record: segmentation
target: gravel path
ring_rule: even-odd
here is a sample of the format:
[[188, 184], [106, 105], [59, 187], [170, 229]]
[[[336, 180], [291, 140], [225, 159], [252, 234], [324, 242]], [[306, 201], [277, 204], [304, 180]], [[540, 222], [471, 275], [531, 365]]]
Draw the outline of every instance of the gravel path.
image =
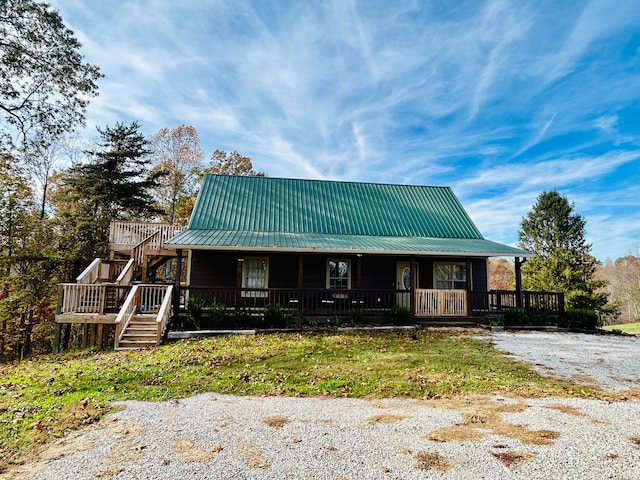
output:
[[[494, 397], [426, 401], [389, 399], [377, 400], [259, 397], [241, 397], [213, 394], [203, 394], [178, 401], [157, 403], [124, 402], [125, 409], [104, 419], [98, 426], [83, 430], [52, 445], [37, 464], [26, 465], [21, 471], [15, 471], [7, 478], [52, 479], [278, 479], [534, 479], [554, 477], [560, 479], [640, 479], [640, 401], [609, 402], [574, 399], [514, 399]], [[639, 388], [640, 357], [637, 338], [549, 333], [502, 333], [485, 337], [496, 342], [497, 348], [534, 363], [544, 373], [578, 377], [579, 381], [597, 382], [613, 389]]]

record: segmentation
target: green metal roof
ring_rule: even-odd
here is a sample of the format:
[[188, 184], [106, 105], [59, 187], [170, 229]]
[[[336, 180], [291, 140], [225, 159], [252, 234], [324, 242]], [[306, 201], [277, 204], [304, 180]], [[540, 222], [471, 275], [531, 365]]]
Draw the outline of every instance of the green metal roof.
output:
[[450, 255], [457, 254], [499, 256], [528, 255], [525, 251], [485, 240], [450, 189], [446, 187], [436, 187], [255, 177], [206, 175], [187, 229], [165, 243], [176, 248], [309, 251], [353, 252], [437, 254]]

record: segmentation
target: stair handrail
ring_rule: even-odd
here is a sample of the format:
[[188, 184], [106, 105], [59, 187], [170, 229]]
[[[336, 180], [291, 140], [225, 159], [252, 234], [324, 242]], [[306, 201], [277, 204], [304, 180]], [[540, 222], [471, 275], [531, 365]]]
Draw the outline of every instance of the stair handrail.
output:
[[130, 292], [115, 320], [116, 329], [114, 341], [114, 348], [118, 348], [125, 332], [131, 320], [138, 310], [137, 302], [139, 285], [135, 285]]
[[150, 243], [154, 238], [160, 234], [161, 230], [156, 230], [156, 231], [147, 236], [147, 237], [137, 244], [131, 249], [131, 256], [135, 261], [135, 265], [139, 266], [143, 264], [144, 256], [144, 247]]
[[115, 281], [116, 285], [130, 285], [133, 279], [134, 267], [135, 260], [131, 257]]
[[156, 345], [160, 344], [165, 333], [171, 314], [172, 299], [173, 285], [169, 285], [166, 290], [160, 309], [156, 317]]
[[101, 258], [95, 258], [76, 279], [76, 283], [81, 284], [91, 284], [96, 282], [99, 277], [100, 271]]

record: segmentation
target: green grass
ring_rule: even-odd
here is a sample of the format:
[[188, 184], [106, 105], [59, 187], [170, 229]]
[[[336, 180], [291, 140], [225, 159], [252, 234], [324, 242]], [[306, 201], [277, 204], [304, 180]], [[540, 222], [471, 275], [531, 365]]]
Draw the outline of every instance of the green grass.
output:
[[114, 401], [131, 399], [155, 401], [183, 397], [207, 391], [244, 395], [322, 396], [431, 398], [438, 395], [493, 394], [530, 396], [567, 395], [597, 398], [602, 393], [557, 380], [540, 377], [524, 364], [508, 358], [495, 350], [489, 342], [474, 339], [470, 333], [437, 332], [418, 332], [418, 340], [413, 340], [405, 333], [335, 333], [240, 336], [218, 337], [167, 344], [155, 349], [133, 352], [101, 352], [87, 351], [40, 357], [20, 363], [0, 365], [0, 472], [36, 446], [79, 427], [97, 421], [113, 408]]
[[604, 329], [610, 331], [616, 329], [631, 334], [640, 334], [640, 321], [635, 323], [631, 323], [614, 325], [610, 325], [602, 327]]

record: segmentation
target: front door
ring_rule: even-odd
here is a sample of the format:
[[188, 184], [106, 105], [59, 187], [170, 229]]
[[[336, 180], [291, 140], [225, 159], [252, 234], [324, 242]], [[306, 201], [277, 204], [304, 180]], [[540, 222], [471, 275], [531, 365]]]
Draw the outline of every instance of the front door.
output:
[[[397, 262], [396, 285], [396, 289], [398, 290], [396, 303], [410, 308], [410, 304], [411, 296], [410, 292], [411, 286], [411, 270], [409, 262]], [[416, 276], [416, 282], [417, 280], [417, 274]]]

